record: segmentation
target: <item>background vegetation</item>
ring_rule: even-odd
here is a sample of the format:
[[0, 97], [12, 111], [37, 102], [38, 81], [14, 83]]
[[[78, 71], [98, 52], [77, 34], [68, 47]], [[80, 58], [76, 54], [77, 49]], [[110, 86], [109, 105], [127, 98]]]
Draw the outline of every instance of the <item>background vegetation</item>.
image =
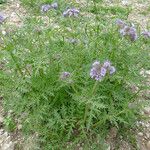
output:
[[[143, 38], [140, 30], [137, 24], [135, 26], [139, 35], [137, 40], [133, 42], [128, 37], [123, 37], [119, 34], [117, 25], [115, 23], [117, 17], [126, 20], [131, 8], [125, 8], [118, 6], [114, 7], [102, 6], [100, 1], [87, 2], [84, 7], [74, 2], [69, 2], [59, 1], [57, 10], [52, 9], [45, 13], [41, 13], [40, 8], [42, 4], [53, 2], [51, 1], [36, 1], [22, 0], [22, 2], [27, 8], [31, 14], [24, 22], [24, 26], [5, 36], [1, 35], [4, 40], [1, 54], [6, 67], [1, 72], [1, 81], [5, 110], [13, 110], [16, 117], [20, 118], [23, 126], [23, 130], [25, 134], [38, 134], [38, 139], [39, 149], [66, 149], [69, 142], [73, 143], [68, 149], [74, 149], [78, 143], [84, 143], [84, 149], [92, 148], [90, 149], [106, 149], [107, 146], [104, 144], [104, 140], [107, 136], [110, 129], [115, 126], [122, 135], [131, 128], [135, 128], [135, 123], [140, 117], [140, 109], [142, 105], [137, 99], [139, 92], [146, 88], [143, 84], [145, 78], [140, 75], [140, 68], [148, 69], [148, 62], [149, 58], [148, 51], [149, 45], [148, 40]], [[109, 60], [116, 69], [115, 74], [111, 75], [107, 74], [102, 81], [96, 81], [90, 78], [90, 72], [92, 65], [95, 60], [102, 62]], [[75, 7], [80, 9], [80, 13], [78, 17], [63, 17], [62, 13], [69, 7]], [[60, 77], [63, 72], [69, 72], [70, 76], [64, 80], [61, 80]], [[138, 86], [138, 91], [132, 91], [132, 85]]]

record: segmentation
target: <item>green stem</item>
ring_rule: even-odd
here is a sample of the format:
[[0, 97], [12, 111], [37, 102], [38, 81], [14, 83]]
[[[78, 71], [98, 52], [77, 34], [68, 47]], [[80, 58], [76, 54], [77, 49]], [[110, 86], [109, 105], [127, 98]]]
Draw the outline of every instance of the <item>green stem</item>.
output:
[[16, 59], [16, 58], [12, 52], [10, 52], [10, 54], [17, 68], [21, 75], [22, 77], [23, 75], [22, 70], [21, 69]]
[[97, 122], [94, 124], [93, 123], [93, 128], [97, 127], [100, 123], [101, 121], [101, 120]]
[[[87, 122], [86, 121], [87, 115], [90, 108], [90, 104], [88, 103], [87, 102], [85, 109], [84, 118], [84, 122], [83, 123]], [[93, 87], [92, 91], [91, 95], [92, 93], [92, 96], [95, 94], [98, 83], [98, 81], [96, 81]]]
[[78, 92], [75, 88], [73, 84], [71, 85], [73, 86], [71, 86], [75, 93], [79, 93]]

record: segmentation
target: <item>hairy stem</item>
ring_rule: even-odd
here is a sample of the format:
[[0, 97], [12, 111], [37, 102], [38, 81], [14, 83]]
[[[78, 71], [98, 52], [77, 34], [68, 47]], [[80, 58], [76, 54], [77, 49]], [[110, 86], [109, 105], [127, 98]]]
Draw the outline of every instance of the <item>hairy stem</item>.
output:
[[[90, 108], [90, 104], [88, 102], [85, 107], [84, 119], [83, 123], [85, 124], [87, 118], [87, 114], [88, 114]], [[93, 95], [91, 96], [95, 95], [96, 90], [98, 83], [98, 81], [96, 81], [93, 87], [92, 92], [91, 94]]]

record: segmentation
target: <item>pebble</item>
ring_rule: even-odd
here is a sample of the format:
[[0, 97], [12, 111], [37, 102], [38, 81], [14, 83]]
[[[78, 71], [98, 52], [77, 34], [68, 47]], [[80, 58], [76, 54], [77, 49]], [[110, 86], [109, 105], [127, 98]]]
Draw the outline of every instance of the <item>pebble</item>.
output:
[[17, 2], [16, 7], [19, 8], [20, 6], [19, 2], [18, 4]]
[[0, 129], [0, 134], [1, 136], [4, 132], [4, 129]]
[[149, 142], [148, 140], [147, 145], [148, 150], [150, 150], [150, 140]]
[[109, 145], [107, 149], [107, 150], [111, 150], [111, 146]]
[[122, 0], [122, 4], [124, 5], [128, 5], [128, 0]]
[[150, 134], [148, 133], [146, 133], [146, 137], [149, 138], [150, 136]]
[[145, 107], [144, 109], [144, 113], [148, 115], [150, 115], [150, 107]]
[[17, 128], [19, 129], [17, 130], [21, 130], [22, 129], [22, 125], [20, 123]]
[[3, 123], [4, 120], [3, 116], [0, 116], [0, 123]]
[[147, 70], [144, 72], [148, 75], [150, 75], [150, 70]]
[[3, 35], [6, 35], [6, 31], [4, 29], [2, 32]]
[[141, 132], [138, 133], [139, 136], [143, 136], [143, 133]]
[[146, 124], [145, 127], [149, 128], [150, 125], [148, 124]]
[[8, 135], [8, 133], [6, 132], [3, 134], [6, 138]]
[[8, 113], [12, 114], [13, 112], [13, 110], [9, 110]]

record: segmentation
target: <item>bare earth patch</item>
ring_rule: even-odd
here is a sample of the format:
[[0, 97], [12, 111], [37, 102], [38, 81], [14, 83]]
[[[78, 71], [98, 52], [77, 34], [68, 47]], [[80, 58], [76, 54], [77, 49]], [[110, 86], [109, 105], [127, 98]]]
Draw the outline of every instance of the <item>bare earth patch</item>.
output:
[[136, 22], [141, 26], [142, 30], [148, 29], [147, 28], [147, 26], [150, 26], [150, 0], [130, 0], [129, 3], [131, 4], [132, 10], [132, 11], [128, 17], [129, 20], [132, 21]]
[[11, 0], [13, 1], [8, 2], [6, 6], [3, 7], [5, 8], [0, 11], [4, 16], [6, 20], [6, 24], [10, 26], [14, 25], [18, 27], [22, 26], [23, 24], [23, 20], [26, 14], [26, 10], [22, 7], [21, 8], [20, 1], [16, 0]]

